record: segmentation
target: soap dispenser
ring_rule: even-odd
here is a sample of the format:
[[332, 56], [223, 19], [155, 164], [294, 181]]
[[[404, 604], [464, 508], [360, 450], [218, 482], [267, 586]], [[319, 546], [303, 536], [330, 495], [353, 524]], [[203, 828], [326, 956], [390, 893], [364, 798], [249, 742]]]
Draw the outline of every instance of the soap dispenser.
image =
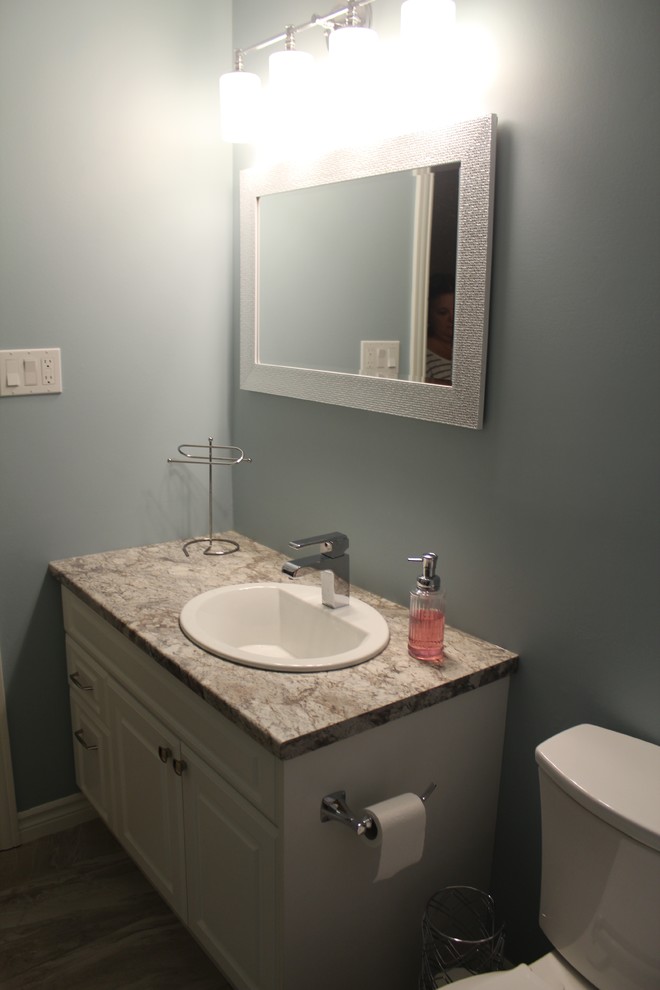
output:
[[422, 563], [422, 572], [410, 594], [410, 606], [408, 651], [413, 658], [436, 664], [443, 664], [444, 653], [445, 600], [440, 585], [440, 578], [436, 575], [437, 554], [428, 551], [421, 557], [409, 557], [408, 561]]

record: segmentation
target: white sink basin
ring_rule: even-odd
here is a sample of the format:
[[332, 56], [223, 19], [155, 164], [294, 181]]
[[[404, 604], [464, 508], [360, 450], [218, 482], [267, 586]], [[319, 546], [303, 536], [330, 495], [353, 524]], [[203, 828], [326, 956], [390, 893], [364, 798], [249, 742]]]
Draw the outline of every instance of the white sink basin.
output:
[[389, 640], [389, 628], [384, 618], [374, 608], [354, 598], [345, 606], [334, 610], [322, 605], [320, 587], [308, 585], [293, 585], [275, 582], [238, 585], [213, 589], [190, 600], [180, 612], [180, 626], [186, 636], [205, 651], [241, 664], [265, 669], [293, 672], [325, 671], [359, 664], [382, 652]]

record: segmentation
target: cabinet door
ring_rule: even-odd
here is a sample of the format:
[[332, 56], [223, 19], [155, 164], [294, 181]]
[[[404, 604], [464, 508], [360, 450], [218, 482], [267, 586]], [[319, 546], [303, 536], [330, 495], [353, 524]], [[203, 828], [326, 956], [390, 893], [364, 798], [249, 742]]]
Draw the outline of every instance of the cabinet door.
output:
[[115, 828], [117, 836], [138, 865], [177, 913], [186, 920], [185, 868], [181, 778], [176, 771], [180, 769], [180, 744], [171, 732], [118, 685], [111, 683], [108, 687], [115, 774]]
[[74, 738], [74, 755], [76, 779], [79, 788], [98, 812], [104, 821], [109, 822], [112, 805], [111, 788], [111, 750], [108, 730], [71, 691], [70, 696], [72, 723]]
[[275, 864], [277, 829], [199, 758], [183, 746], [186, 769], [183, 777], [188, 887], [188, 927], [231, 981], [239, 987], [254, 990], [271, 990], [276, 987]]

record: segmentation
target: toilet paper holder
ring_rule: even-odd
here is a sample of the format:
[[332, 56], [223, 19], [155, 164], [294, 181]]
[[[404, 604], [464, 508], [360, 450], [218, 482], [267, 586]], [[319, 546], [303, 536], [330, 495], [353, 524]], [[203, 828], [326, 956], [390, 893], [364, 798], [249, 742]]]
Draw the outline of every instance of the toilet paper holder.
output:
[[[358, 835], [364, 835], [369, 838], [375, 837], [376, 830], [375, 823], [367, 811], [361, 811], [355, 814], [346, 803], [346, 793], [343, 789], [326, 795], [322, 798], [320, 810], [320, 818], [321, 822], [335, 821], [345, 824]], [[425, 804], [437, 785], [433, 781], [419, 798]]]

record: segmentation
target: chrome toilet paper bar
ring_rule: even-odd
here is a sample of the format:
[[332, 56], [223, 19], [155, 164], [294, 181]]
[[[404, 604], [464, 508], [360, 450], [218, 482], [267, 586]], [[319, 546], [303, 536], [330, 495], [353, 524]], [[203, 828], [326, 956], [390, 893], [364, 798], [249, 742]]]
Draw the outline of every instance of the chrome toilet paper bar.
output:
[[[335, 821], [345, 824], [358, 835], [365, 835], [369, 837], [375, 830], [374, 822], [370, 815], [365, 811], [354, 813], [346, 803], [346, 791], [340, 790], [326, 795], [322, 798], [320, 810], [320, 818], [321, 822]], [[433, 781], [419, 798], [424, 804], [437, 786]]]

